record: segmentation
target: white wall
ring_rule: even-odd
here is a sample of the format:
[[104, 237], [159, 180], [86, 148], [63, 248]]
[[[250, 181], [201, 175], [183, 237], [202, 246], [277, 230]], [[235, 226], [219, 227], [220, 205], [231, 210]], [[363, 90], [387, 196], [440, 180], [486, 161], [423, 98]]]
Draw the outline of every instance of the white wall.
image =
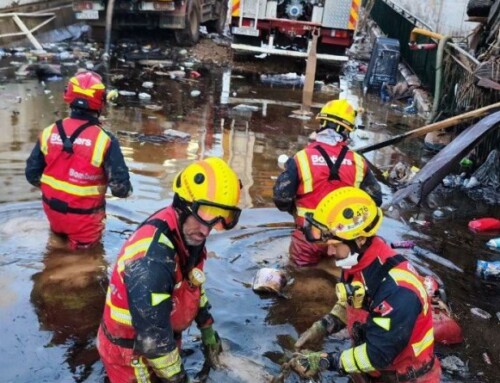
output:
[[432, 31], [446, 35], [459, 36], [466, 36], [478, 23], [464, 21], [468, 18], [466, 11], [468, 0], [383, 0], [390, 5], [394, 3], [396, 10], [398, 7], [403, 9], [413, 16], [422, 21], [429, 26]]

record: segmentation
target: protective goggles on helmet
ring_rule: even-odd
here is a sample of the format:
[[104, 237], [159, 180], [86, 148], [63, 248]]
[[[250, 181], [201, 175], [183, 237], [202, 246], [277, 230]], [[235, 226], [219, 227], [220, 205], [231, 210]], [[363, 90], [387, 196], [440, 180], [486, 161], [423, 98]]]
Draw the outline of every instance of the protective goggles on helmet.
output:
[[190, 211], [199, 222], [211, 228], [215, 226], [216, 224], [221, 223], [224, 229], [227, 230], [234, 228], [237, 224], [241, 213], [241, 209], [211, 202], [203, 200], [199, 200], [188, 204]]
[[325, 243], [331, 240], [339, 241], [343, 242], [343, 239], [334, 235], [329, 229], [328, 227], [315, 220], [312, 213], [305, 213], [305, 223], [303, 229], [307, 241], [311, 242], [320, 243]]

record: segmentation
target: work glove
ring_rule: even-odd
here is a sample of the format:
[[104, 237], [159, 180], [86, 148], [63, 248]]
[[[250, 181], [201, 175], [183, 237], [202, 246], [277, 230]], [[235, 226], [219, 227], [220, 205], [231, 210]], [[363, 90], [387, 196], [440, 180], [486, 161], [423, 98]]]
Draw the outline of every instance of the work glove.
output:
[[200, 329], [205, 356], [208, 361], [213, 368], [217, 368], [221, 366], [219, 356], [222, 351], [222, 345], [218, 333], [213, 329], [212, 324], [208, 326]]
[[289, 364], [290, 368], [292, 369], [303, 378], [314, 378], [319, 373], [326, 370], [340, 370], [339, 363], [339, 354], [335, 352], [334, 353], [314, 352], [306, 351], [302, 353], [295, 353]]
[[176, 374], [171, 377], [167, 379], [164, 378], [159, 380], [162, 383], [190, 383], [190, 380], [186, 372], [184, 371], [179, 372], [181, 373]]
[[108, 91], [106, 95], [106, 101], [108, 102], [112, 102], [116, 100], [118, 98], [119, 94], [117, 90], [113, 89], [113, 90]]
[[307, 342], [316, 343], [322, 341], [326, 335], [330, 335], [339, 331], [345, 327], [345, 325], [339, 317], [331, 313], [329, 313], [320, 320], [316, 321], [312, 326], [301, 335], [295, 344], [295, 349], [301, 349]]
[[178, 348], [176, 348], [168, 353], [159, 357], [155, 358], [148, 358], [148, 363], [154, 371], [155, 375], [159, 378], [162, 383], [185, 383], [190, 382], [184, 369]]

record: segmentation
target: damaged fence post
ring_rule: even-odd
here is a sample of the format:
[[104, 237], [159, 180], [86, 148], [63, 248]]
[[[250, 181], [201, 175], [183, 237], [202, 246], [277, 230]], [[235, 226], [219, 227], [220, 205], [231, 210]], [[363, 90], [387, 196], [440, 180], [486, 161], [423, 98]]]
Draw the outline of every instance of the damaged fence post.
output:
[[317, 59], [316, 52], [317, 54], [317, 42], [320, 32], [319, 28], [314, 28], [312, 32], [312, 39], [309, 45], [305, 77], [303, 92], [302, 107], [302, 112], [310, 112], [310, 108], [312, 104], [312, 99], [315, 79]]

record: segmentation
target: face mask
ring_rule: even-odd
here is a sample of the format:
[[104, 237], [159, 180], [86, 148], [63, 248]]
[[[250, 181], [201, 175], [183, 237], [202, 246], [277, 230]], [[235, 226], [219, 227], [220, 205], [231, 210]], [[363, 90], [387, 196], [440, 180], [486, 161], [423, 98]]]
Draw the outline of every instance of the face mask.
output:
[[358, 263], [358, 259], [359, 255], [358, 253], [352, 253], [350, 252], [348, 256], [345, 258], [340, 260], [336, 260], [335, 262], [337, 267], [339, 267], [343, 269], [350, 269]]

